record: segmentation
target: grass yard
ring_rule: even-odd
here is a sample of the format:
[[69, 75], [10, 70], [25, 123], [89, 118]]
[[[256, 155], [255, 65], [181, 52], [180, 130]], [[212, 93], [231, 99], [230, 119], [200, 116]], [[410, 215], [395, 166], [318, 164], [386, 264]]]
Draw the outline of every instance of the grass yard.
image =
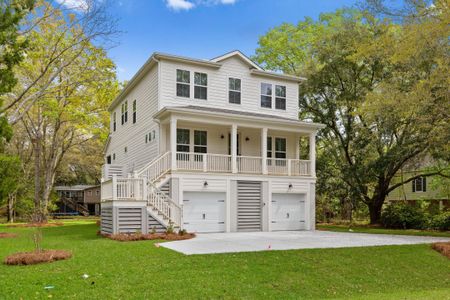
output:
[[[441, 231], [421, 230], [407, 229], [409, 230], [389, 229], [372, 227], [364, 226], [352, 226], [350, 227], [353, 232], [364, 233], [384, 234], [401, 235], [429, 236], [444, 237], [450, 237], [450, 231]], [[332, 231], [343, 232], [349, 232], [349, 225], [321, 224], [317, 225], [318, 230]]]
[[[188, 299], [217, 298], [234, 299], [241, 298], [252, 299], [347, 298], [362, 299], [450, 299], [450, 260], [431, 249], [430, 245], [394, 246], [336, 249], [301, 250], [186, 256], [161, 247], [157, 248], [154, 241], [146, 241], [122, 243], [98, 237], [96, 225], [92, 222], [74, 221], [60, 227], [43, 228], [43, 249], [62, 249], [74, 251], [70, 260], [31, 266], [12, 266], [0, 265], [0, 299], [101, 299]], [[30, 236], [34, 228], [10, 228], [0, 225], [0, 231], [18, 233], [18, 238], [0, 239], [0, 259], [14, 252], [33, 250], [33, 244]], [[44, 290], [45, 286], [54, 286], [53, 290]], [[82, 278], [83, 273], [90, 276], [86, 279]]]

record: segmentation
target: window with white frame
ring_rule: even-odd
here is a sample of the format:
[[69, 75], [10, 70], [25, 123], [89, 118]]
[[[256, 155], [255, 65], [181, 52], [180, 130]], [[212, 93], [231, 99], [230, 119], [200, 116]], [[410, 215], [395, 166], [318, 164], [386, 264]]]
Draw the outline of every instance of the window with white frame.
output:
[[116, 118], [116, 112], [113, 112], [113, 131], [115, 132], [117, 127]]
[[426, 192], [426, 177], [421, 177], [414, 179], [412, 182], [412, 192]]
[[241, 104], [241, 79], [233, 78], [229, 78], [229, 103], [237, 104]]
[[176, 82], [177, 80], [176, 87], [176, 92], [177, 96], [189, 98], [190, 96], [190, 72], [186, 70], [183, 70], [177, 69], [176, 74]]
[[188, 129], [177, 129], [177, 152], [190, 152], [190, 130]]
[[277, 109], [286, 110], [286, 86], [276, 85], [275, 88], [275, 108]]
[[126, 123], [127, 123], [128, 117], [128, 101], [124, 101], [126, 102], [122, 103], [121, 110], [121, 123], [122, 125]]
[[135, 124], [137, 120], [136, 109], [137, 111], [137, 105], [136, 100], [133, 100], [133, 117], [132, 115], [133, 120], [133, 124]]
[[194, 98], [197, 99], [206, 100], [207, 98], [207, 75], [208, 74], [204, 73], [195, 72], [194, 75]]
[[272, 158], [272, 137], [267, 137], [267, 158]]
[[272, 108], [272, 85], [267, 83], [261, 83], [261, 107], [268, 108]]
[[284, 138], [275, 138], [275, 158], [280, 159], [285, 159], [286, 157], [286, 139]]
[[195, 130], [194, 133], [194, 152], [199, 153], [207, 153], [207, 132], [205, 131]]

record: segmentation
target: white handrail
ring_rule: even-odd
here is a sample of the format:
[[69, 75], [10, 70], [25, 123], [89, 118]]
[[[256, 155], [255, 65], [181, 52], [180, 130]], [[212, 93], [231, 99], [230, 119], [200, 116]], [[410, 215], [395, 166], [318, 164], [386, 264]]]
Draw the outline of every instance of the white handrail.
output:
[[171, 163], [171, 152], [167, 152], [165, 153], [154, 160], [144, 168], [137, 172], [137, 176], [141, 177], [144, 176], [148, 179], [149, 182], [153, 182], [169, 171], [170, 171]]
[[153, 183], [149, 182], [148, 199], [148, 205], [152, 207], [162, 214], [166, 218], [169, 220], [169, 223], [173, 223], [174, 225], [181, 226], [181, 220], [182, 208], [176, 203]]

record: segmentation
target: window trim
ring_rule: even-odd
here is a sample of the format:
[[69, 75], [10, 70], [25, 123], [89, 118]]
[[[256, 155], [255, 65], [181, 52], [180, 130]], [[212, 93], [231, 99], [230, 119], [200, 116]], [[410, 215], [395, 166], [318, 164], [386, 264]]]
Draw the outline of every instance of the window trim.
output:
[[[208, 149], [208, 134], [207, 130], [201, 130], [193, 129], [193, 147], [194, 153], [208, 153], [207, 151]], [[202, 133], [204, 132], [205, 134], [205, 144], [196, 144], [196, 133]], [[196, 149], [197, 148], [201, 148], [205, 149], [205, 152], [197, 152]]]
[[[427, 191], [427, 188], [426, 177], [422, 176], [417, 178], [413, 180], [412, 181], [412, 192], [415, 193], [423, 193]], [[420, 181], [420, 189], [418, 189], [418, 184]]]
[[132, 116], [132, 123], [135, 124], [137, 120], [137, 103], [136, 98], [134, 101], [133, 99], [132, 108], [133, 111]]
[[[175, 75], [176, 79], [176, 88], [175, 93], [177, 97], [184, 98], [191, 98], [191, 71], [189, 70], [180, 69], [176, 69]], [[178, 81], [178, 71], [184, 72], [188, 72], [189, 76], [188, 75], [189, 80], [188, 82]], [[179, 95], [178, 94], [178, 85], [183, 85], [188, 86], [188, 94], [187, 96]]]
[[[240, 105], [242, 102], [242, 82], [241, 78], [232, 77], [228, 77], [228, 103]], [[231, 102], [230, 94], [231, 92], [238, 93], [239, 95], [239, 102]], [[230, 86], [230, 80], [235, 80], [233, 81], [239, 80], [239, 90], [235, 89], [232, 89]], [[235, 83], [234, 84], [235, 86]]]
[[[277, 84], [275, 86], [275, 109], [280, 110], [286, 110], [287, 96], [287, 87], [285, 85], [281, 85]], [[277, 95], [277, 87], [283, 87], [284, 89], [284, 97], [280, 96]], [[283, 99], [284, 101], [284, 108], [278, 108], [277, 105], [277, 100], [280, 100], [278, 99]]]
[[[271, 83], [264, 82], [260, 82], [260, 108], [267, 109], [273, 109], [273, 84]], [[262, 91], [263, 85], [270, 85], [271, 92], [270, 96], [269, 94], [263, 94], [263, 89]], [[262, 103], [262, 97], [270, 97], [270, 107], [268, 106], [263, 106]]]
[[115, 132], [117, 128], [117, 121], [116, 123], [117, 119], [115, 110], [113, 113], [113, 132]]
[[[194, 93], [194, 99], [199, 100], [208, 100], [208, 74], [204, 72], [200, 72], [194, 71], [193, 75], [194, 75], [193, 85]], [[205, 98], [200, 98], [196, 97], [195, 92], [196, 87], [204, 88], [206, 92]], [[196, 74], [199, 74], [200, 76], [205, 75], [206, 77], [206, 85], [198, 84], [195, 81]]]
[[[176, 145], [177, 147], [176, 152], [180, 152], [189, 153], [191, 148], [191, 129], [187, 128], [177, 128], [177, 132]], [[178, 142], [178, 131], [180, 130], [186, 130], [188, 133], [188, 142], [187, 144], [183, 144]], [[178, 146], [186, 146], [188, 147], [188, 151], [180, 151], [178, 150]]]

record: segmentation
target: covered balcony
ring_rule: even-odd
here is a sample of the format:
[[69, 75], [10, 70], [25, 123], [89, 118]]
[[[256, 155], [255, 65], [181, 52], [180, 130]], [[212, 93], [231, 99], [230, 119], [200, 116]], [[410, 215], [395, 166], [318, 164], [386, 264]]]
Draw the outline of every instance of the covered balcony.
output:
[[309, 123], [275, 116], [270, 116], [259, 114], [249, 114], [221, 109], [200, 108], [192, 107], [182, 107], [166, 108], [155, 116], [160, 124], [160, 153], [170, 153], [170, 171], [218, 173], [251, 174], [255, 175], [302, 176], [315, 177], [315, 137], [318, 124]]

